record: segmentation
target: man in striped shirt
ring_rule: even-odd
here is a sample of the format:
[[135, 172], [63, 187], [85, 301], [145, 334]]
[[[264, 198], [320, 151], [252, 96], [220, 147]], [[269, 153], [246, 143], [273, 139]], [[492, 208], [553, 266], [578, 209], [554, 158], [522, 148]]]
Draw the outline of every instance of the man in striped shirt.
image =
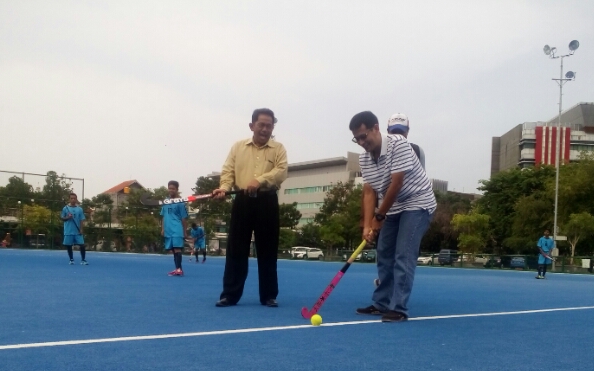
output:
[[[408, 302], [412, 288], [421, 239], [428, 228], [436, 207], [436, 200], [429, 180], [419, 160], [406, 138], [401, 135], [387, 135], [380, 132], [378, 119], [372, 112], [367, 111], [356, 114], [352, 119], [349, 126], [353, 136], [353, 141], [363, 147], [365, 152], [360, 155], [359, 161], [364, 182], [369, 187], [364, 187], [363, 200], [364, 205], [363, 216], [364, 223], [363, 238], [372, 243], [379, 232], [377, 251], [379, 284], [372, 296], [373, 305], [357, 309], [357, 314], [367, 314], [382, 315], [383, 322], [399, 322], [408, 319]], [[375, 208], [377, 196], [379, 208]]]

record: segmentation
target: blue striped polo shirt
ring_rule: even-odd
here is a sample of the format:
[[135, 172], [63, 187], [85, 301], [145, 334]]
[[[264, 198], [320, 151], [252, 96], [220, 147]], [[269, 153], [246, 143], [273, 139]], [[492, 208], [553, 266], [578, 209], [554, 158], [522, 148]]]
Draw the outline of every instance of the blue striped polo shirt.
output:
[[404, 211], [425, 209], [432, 213], [436, 210], [436, 200], [428, 177], [414, 151], [405, 137], [401, 135], [381, 134], [382, 142], [380, 155], [377, 162], [372, 158], [371, 153], [365, 152], [360, 154], [359, 161], [364, 182], [369, 184], [377, 194], [380, 205], [391, 182], [391, 175], [395, 173], [404, 172], [403, 184], [395, 202], [387, 213], [388, 215], [400, 213]]

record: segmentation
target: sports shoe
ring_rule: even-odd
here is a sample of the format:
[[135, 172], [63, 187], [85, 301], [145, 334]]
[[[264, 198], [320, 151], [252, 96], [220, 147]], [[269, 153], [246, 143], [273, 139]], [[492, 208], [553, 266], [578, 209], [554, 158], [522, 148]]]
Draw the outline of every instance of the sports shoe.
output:
[[391, 310], [383, 314], [381, 321], [383, 322], [400, 322], [405, 321], [407, 320], [407, 316], [402, 313], [395, 311]]
[[72, 258], [69, 263], [70, 265], [74, 265], [74, 261]]
[[202, 261], [202, 263], [205, 263], [205, 259], [206, 261], [205, 257]]
[[81, 265], [88, 265], [87, 261], [86, 260], [82, 260], [81, 263]]
[[177, 274], [177, 270], [175, 270], [170, 272], [169, 271], [168, 276], [176, 276]]
[[179, 276], [184, 276], [184, 274], [183, 270], [180, 270], [176, 272], [176, 275]]
[[539, 275], [538, 275], [534, 278], [536, 279], [540, 279], [543, 278]]
[[381, 311], [374, 306], [372, 305], [369, 306], [364, 308], [360, 308], [356, 309], [356, 313], [358, 314], [365, 315], [381, 315], [382, 313]]

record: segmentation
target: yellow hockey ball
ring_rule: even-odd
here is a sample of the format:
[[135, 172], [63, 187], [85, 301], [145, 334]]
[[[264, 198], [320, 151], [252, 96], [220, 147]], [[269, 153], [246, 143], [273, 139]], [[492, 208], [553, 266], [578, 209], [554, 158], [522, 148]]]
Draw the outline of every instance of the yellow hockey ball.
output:
[[318, 326], [322, 324], [322, 317], [320, 315], [316, 314], [311, 317], [311, 324], [314, 326]]

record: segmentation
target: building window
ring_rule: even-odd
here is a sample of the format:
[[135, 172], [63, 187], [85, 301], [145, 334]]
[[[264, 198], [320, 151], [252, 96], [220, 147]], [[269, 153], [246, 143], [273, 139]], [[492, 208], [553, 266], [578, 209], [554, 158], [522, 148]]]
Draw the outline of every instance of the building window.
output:
[[590, 145], [578, 144], [571, 144], [570, 147], [571, 150], [582, 151], [586, 151], [590, 152], [594, 151], [594, 146]]
[[332, 185], [328, 185], [326, 186], [318, 186], [308, 187], [298, 188], [286, 189], [284, 190], [284, 194], [290, 195], [291, 194], [302, 194], [315, 193], [326, 192], [334, 187]]
[[297, 204], [297, 208], [298, 210], [307, 209], [318, 209], [322, 207], [323, 206], [323, 202], [313, 202], [309, 203], [299, 203]]
[[521, 150], [526, 149], [535, 149], [535, 143], [525, 143], [521, 146]]
[[314, 222], [314, 218], [301, 218], [299, 221], [299, 225], [302, 225], [312, 223]]

